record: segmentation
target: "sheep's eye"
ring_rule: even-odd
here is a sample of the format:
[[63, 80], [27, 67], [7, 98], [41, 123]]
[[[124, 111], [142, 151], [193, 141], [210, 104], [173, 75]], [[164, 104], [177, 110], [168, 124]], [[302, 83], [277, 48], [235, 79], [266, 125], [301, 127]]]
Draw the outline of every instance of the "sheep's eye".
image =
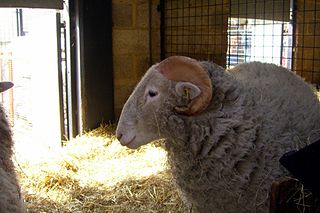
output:
[[159, 94], [155, 91], [150, 90], [148, 93], [148, 94], [150, 97], [154, 97], [158, 95]]

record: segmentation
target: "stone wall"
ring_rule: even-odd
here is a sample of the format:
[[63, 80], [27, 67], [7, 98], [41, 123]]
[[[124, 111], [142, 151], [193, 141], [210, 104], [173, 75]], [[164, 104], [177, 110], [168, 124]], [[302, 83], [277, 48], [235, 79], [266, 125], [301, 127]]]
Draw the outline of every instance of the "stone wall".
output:
[[[149, 67], [152, 64], [160, 60], [160, 12], [156, 11], [160, 0], [112, 0], [113, 26], [113, 62], [114, 78], [115, 116], [118, 117], [125, 102], [137, 83]], [[151, 21], [151, 32], [149, 29], [149, 21]]]
[[294, 70], [305, 79], [310, 82], [317, 84], [320, 84], [320, 20], [320, 2], [316, 0], [297, 0], [296, 23], [295, 45], [294, 52]]

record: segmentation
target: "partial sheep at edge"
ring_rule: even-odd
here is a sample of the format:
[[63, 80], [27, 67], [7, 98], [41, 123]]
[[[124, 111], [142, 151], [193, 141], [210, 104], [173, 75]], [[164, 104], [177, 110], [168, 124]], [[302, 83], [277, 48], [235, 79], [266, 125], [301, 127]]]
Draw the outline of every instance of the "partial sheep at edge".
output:
[[[14, 165], [12, 161], [13, 150], [13, 143], [11, 130], [8, 123], [3, 107], [0, 104], [0, 166], [0, 212], [7, 213], [19, 213], [26, 212], [26, 210], [22, 200], [20, 188], [16, 175]], [[12, 87], [14, 85], [10, 82], [0, 82], [0, 93]]]

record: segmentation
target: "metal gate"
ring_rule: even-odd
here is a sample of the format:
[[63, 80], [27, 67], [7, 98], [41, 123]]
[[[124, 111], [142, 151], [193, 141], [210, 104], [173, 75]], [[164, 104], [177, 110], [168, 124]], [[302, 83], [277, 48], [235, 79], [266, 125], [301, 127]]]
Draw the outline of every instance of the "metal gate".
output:
[[308, 1], [304, 0], [212, 0], [161, 0], [161, 53], [162, 59], [171, 55], [183, 55], [202, 60], [210, 60], [222, 66], [229, 68], [239, 63], [253, 61], [259, 61], [277, 64], [286, 67], [295, 71], [308, 81], [319, 84], [320, 82], [320, 2], [315, 0]]

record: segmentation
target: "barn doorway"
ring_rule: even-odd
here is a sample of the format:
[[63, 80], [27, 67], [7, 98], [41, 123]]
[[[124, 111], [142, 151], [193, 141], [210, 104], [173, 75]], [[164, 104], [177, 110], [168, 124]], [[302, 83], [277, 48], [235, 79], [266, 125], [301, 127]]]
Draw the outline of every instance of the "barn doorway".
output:
[[[2, 94], [1, 100], [8, 114], [13, 131], [13, 137], [15, 142], [17, 155], [26, 156], [30, 156], [42, 153], [46, 158], [48, 154], [60, 149], [61, 145], [61, 140], [67, 139], [69, 131], [68, 118], [69, 113], [68, 88], [68, 73], [67, 52], [65, 42], [67, 38], [64, 21], [64, 14], [59, 11], [51, 9], [5, 8], [0, 8], [0, 71], [2, 81], [6, 80], [13, 81], [15, 85], [10, 92]], [[51, 151], [45, 153], [43, 149]]]

